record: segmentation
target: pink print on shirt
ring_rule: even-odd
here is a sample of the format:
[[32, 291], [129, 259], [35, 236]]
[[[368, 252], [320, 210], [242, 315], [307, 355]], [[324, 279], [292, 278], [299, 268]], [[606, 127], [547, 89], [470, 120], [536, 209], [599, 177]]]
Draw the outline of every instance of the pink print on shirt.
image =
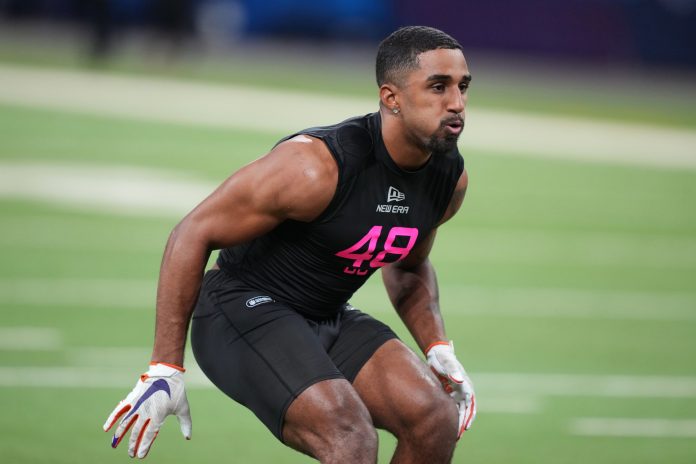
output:
[[[362, 237], [359, 241], [350, 247], [342, 251], [336, 253], [337, 256], [353, 261], [351, 266], [344, 267], [344, 273], [351, 274], [364, 275], [368, 273], [368, 269], [361, 269], [364, 261], [369, 261], [369, 268], [376, 268], [381, 267], [391, 262], [399, 261], [405, 258], [414, 246], [418, 236], [418, 228], [394, 227], [389, 230], [384, 246], [384, 249], [374, 255], [383, 227], [375, 225], [371, 228], [366, 235]], [[406, 246], [395, 246], [394, 243], [399, 237], [407, 237], [408, 239]], [[398, 259], [385, 262], [387, 254], [397, 255]]]

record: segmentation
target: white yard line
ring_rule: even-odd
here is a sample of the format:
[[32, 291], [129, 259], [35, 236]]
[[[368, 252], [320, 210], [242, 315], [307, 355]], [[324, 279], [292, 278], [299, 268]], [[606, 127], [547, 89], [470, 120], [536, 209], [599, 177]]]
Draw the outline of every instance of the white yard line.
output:
[[[549, 317], [642, 320], [696, 320], [696, 315], [693, 306], [695, 297], [691, 295], [635, 292], [585, 291], [570, 289], [554, 289], [492, 288], [452, 285], [444, 283], [440, 285], [444, 294], [455, 294], [467, 302], [457, 313], [473, 315], [537, 318]], [[70, 306], [76, 308], [103, 308], [138, 309], [150, 308], [154, 303], [156, 281], [132, 279], [89, 279], [73, 278], [47, 279], [33, 278], [29, 279], [13, 278], [0, 280], [0, 304], [7, 305], [51, 306]], [[384, 290], [376, 285], [360, 290], [371, 297], [384, 296]], [[376, 308], [362, 308], [369, 312], [383, 312]]]
[[[7, 161], [0, 161], [0, 197], [18, 198], [44, 202], [77, 209], [111, 214], [142, 215], [179, 219], [215, 189], [215, 183], [193, 177], [182, 172], [132, 167], [71, 163]], [[681, 268], [686, 271], [696, 270], [696, 238], [670, 235], [637, 236], [629, 233], [583, 232], [538, 230], [527, 228], [502, 230], [493, 228], [471, 227], [458, 232], [462, 241], [479, 243], [478, 247], [471, 248], [464, 254], [443, 256], [441, 260], [464, 266], [480, 261], [487, 262], [542, 263], [598, 267], [652, 267], [656, 270]], [[39, 245], [47, 240], [54, 242], [46, 245], [66, 248], [80, 245], [70, 234], [45, 234], [46, 227], [32, 229], [24, 223], [14, 227], [5, 220], [5, 231], [0, 236], [0, 244], [13, 245], [12, 241]], [[85, 247], [96, 246], [100, 244], [86, 242]], [[34, 235], [42, 236], [36, 243]]]
[[504, 395], [488, 395], [486, 391], [481, 390], [476, 386], [478, 394], [476, 398], [478, 413], [483, 414], [497, 413], [506, 414], [536, 414], [543, 411], [542, 401], [539, 397], [531, 396], [521, 396], [510, 392]]
[[[518, 414], [534, 414], [542, 412], [544, 398], [556, 396], [568, 397], [655, 398], [696, 399], [696, 377], [682, 376], [636, 376], [508, 373], [471, 372], [479, 398], [479, 411], [489, 413]], [[118, 388], [131, 383], [149, 357], [150, 349], [146, 347], [76, 347], [63, 350], [70, 365], [45, 367], [11, 366], [0, 366], [0, 387], [14, 388], [21, 387], [64, 388]], [[187, 355], [187, 387], [194, 389], [215, 389], [200, 370], [190, 350]]]
[[600, 230], [553, 230], [529, 227], [523, 228], [500, 228], [468, 226], [456, 231], [458, 239], [463, 243], [476, 243], [476, 247], [468, 247], [465, 253], [449, 253], [439, 259], [462, 267], [481, 262], [489, 264], [495, 262], [510, 263], [557, 264], [578, 266], [609, 267], [617, 266], [666, 268], [671, 269], [680, 268], [696, 271], [696, 236], [680, 236], [676, 234], [646, 234], [627, 231], [623, 232], [608, 232]]
[[[473, 373], [478, 393], [480, 413], [523, 414], [534, 414], [542, 412], [541, 401], [546, 396], [592, 397], [617, 396], [618, 390], [607, 395], [606, 385], [618, 386], [616, 376], [587, 375], [583, 376], [531, 374]], [[0, 388], [73, 388], [77, 389], [98, 388], [119, 390], [130, 386], [136, 380], [142, 361], [126, 368], [121, 361], [117, 367], [78, 367], [74, 366], [56, 367], [0, 367]], [[667, 437], [696, 437], [696, 420], [591, 418], [575, 418], [568, 427], [571, 434], [585, 436], [662, 438]], [[633, 398], [696, 398], [696, 377], [650, 377], [634, 376], [620, 378], [624, 390], [619, 396]], [[191, 390], [216, 389], [190, 358], [187, 368], [187, 388]], [[146, 353], [145, 349], [136, 348], [123, 351], [129, 357]], [[112, 365], [112, 359], [102, 358], [102, 365]], [[106, 349], [111, 355], [123, 349]], [[92, 355], [98, 355], [100, 349], [96, 348]], [[84, 348], [88, 353], [91, 348]]]
[[[508, 319], [512, 317], [527, 319], [542, 319], [549, 318], [572, 319], [608, 320], [667, 321], [679, 321], [692, 322], [696, 321], [696, 311], [692, 309], [655, 307], [629, 308], [611, 307], [605, 302], [599, 306], [575, 307], [571, 308], [565, 307], [553, 307], [548, 302], [538, 301], [511, 302], [508, 306], [501, 307], [486, 300], [483, 304], [476, 300], [458, 300], [464, 307], [451, 310], [454, 312], [471, 316], [491, 317]], [[451, 296], [442, 300], [447, 301]]]
[[117, 279], [103, 279], [36, 278], [32, 279], [8, 279], [0, 280], [0, 304], [6, 307], [14, 305], [33, 306], [82, 308], [97, 309], [120, 309], [153, 310], [155, 302], [156, 286], [156, 281]]
[[[21, 367], [11, 366], [0, 366], [0, 387], [80, 388], [123, 388], [135, 382], [146, 366], [149, 356], [134, 363], [129, 367], [111, 367], [111, 359], [105, 358], [101, 366], [86, 367], [82, 366]], [[215, 388], [193, 361], [189, 361], [187, 365], [186, 378], [187, 388], [202, 389], [210, 389]]]
[[569, 428], [571, 434], [583, 436], [602, 437], [624, 437], [647, 438], [696, 438], [696, 420], [690, 419], [675, 419], [653, 418], [638, 419], [626, 418], [577, 418], [572, 421]]
[[[696, 399], [696, 377], [587, 375], [555, 374], [497, 373], [470, 372], [480, 397], [489, 397], [483, 403], [492, 409], [496, 409], [494, 402], [500, 398], [502, 402], [497, 408], [503, 408], [503, 404], [511, 398], [531, 398], [528, 403], [519, 402], [508, 408], [517, 412], [537, 410], [536, 398], [552, 396], [575, 397], [667, 398]], [[113, 359], [107, 356], [118, 351], [108, 350], [102, 360], [102, 366], [56, 366], [46, 367], [0, 366], [0, 387], [29, 387], [33, 386], [77, 388], [81, 387], [110, 388], [127, 383], [137, 374], [148, 357], [142, 358], [140, 354], [150, 352], [144, 348], [133, 348], [125, 358]], [[190, 355], [187, 366], [187, 385], [196, 388], [214, 388], [200, 370]], [[104, 349], [84, 347], [85, 354], [93, 363]], [[86, 378], [90, 379], [88, 384], [83, 383]], [[130, 360], [130, 366], [125, 365]]]
[[515, 392], [520, 395], [596, 397], [635, 398], [696, 398], [696, 377], [605, 375], [575, 374], [536, 374], [514, 373], [470, 373], [477, 387], [493, 393]]
[[[443, 305], [451, 315], [464, 316], [539, 318], [584, 319], [607, 320], [635, 320], [678, 321], [691, 322], [696, 321], [696, 293], [605, 290], [588, 290], [564, 288], [529, 288], [480, 286], [456, 284], [440, 281], [439, 286]], [[380, 283], [369, 282], [356, 293], [354, 304], [365, 311], [377, 314], [393, 311]], [[360, 301], [371, 301], [384, 303], [362, 307]]]
[[0, 197], [20, 198], [76, 207], [83, 210], [132, 215], [142, 215], [164, 217], [182, 217], [215, 189], [215, 184], [180, 173], [133, 167], [51, 163], [41, 163], [2, 161], [0, 165]]
[[547, 318], [547, 317], [610, 320], [673, 320], [696, 321], [696, 294], [692, 293], [607, 290], [593, 289], [589, 290], [558, 288], [487, 287], [441, 283], [443, 300], [451, 299], [458, 302], [457, 312], [498, 317]]
[[[539, 410], [539, 398], [553, 396], [647, 398], [696, 398], [696, 376], [614, 375], [573, 374], [514, 373], [470, 372], [484, 405], [492, 410], [501, 409], [531, 412]], [[114, 378], [129, 379], [149, 357], [150, 347], [88, 347], [73, 347], [63, 350], [70, 365], [46, 367], [8, 366], [0, 367], [0, 386], [32, 386], [79, 387], [83, 377], [91, 377], [90, 387], [112, 387]], [[213, 387], [198, 368], [190, 349], [187, 355], [187, 376], [194, 387]], [[521, 399], [515, 403], [514, 398]]]
[[[217, 187], [214, 183], [179, 172], [147, 168], [69, 163], [0, 161], [0, 197], [26, 199], [87, 211], [124, 215], [142, 215], [176, 219], [181, 218]], [[626, 233], [579, 232], [526, 229], [501, 229], [474, 227], [458, 232], [462, 241], [479, 243], [478, 247], [471, 248], [464, 254], [443, 256], [441, 260], [464, 266], [481, 261], [485, 262], [542, 263], [610, 268], [651, 267], [655, 270], [680, 268], [687, 272], [696, 270], [696, 238], [665, 235], [639, 236]], [[12, 241], [33, 243], [32, 231], [24, 224], [18, 229], [13, 230], [6, 225], [5, 233], [0, 236], [0, 244], [12, 245]], [[72, 238], [68, 234], [54, 234], [49, 237], [38, 227], [37, 232], [53, 242], [56, 247]], [[73, 248], [80, 244], [73, 240], [71, 244]]]
[[[81, 71], [52, 70], [0, 65], [0, 102], [31, 107], [55, 109], [144, 120], [252, 130], [282, 134], [289, 133], [309, 126], [334, 123], [353, 115], [365, 114], [377, 109], [377, 99], [331, 96], [246, 86], [205, 84], [153, 78], [119, 76]], [[522, 156], [675, 168], [696, 169], [696, 131], [559, 116], [543, 116], [520, 112], [482, 109], [472, 106], [468, 113], [467, 128], [462, 139], [462, 149], [473, 148], [492, 153]]]
[[23, 327], [0, 327], [0, 350], [7, 351], [52, 351], [60, 349], [64, 346], [61, 332], [55, 328], [45, 327], [37, 327], [25, 326]]
[[[696, 321], [696, 296], [692, 294], [676, 293], [608, 291], [555, 288], [530, 288], [465, 286], [440, 282], [443, 301], [458, 315], [501, 317], [590, 319], [686, 321]], [[13, 305], [99, 309], [149, 310], [154, 307], [156, 280], [124, 279], [43, 278], [0, 278], [0, 305], [9, 306]], [[368, 298], [374, 301], [381, 301], [386, 297], [382, 285], [370, 283], [357, 293], [357, 300]], [[382, 307], [376, 304], [362, 309], [374, 314], [392, 311], [389, 305]], [[450, 299], [457, 303], [446, 303]]]

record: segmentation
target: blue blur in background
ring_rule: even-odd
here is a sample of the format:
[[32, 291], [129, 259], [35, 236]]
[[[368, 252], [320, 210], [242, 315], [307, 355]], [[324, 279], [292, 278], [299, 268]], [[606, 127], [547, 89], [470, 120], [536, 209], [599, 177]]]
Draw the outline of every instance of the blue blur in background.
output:
[[229, 22], [229, 36], [236, 38], [285, 38], [336, 41], [352, 40], [376, 42], [400, 25], [422, 24], [440, 28], [454, 36], [467, 48], [552, 57], [575, 58], [601, 63], [654, 64], [696, 69], [696, 0], [489, 0], [483, 1], [433, 0], [426, 2], [419, 0], [266, 0], [262, 2], [249, 0], [0, 0], [0, 13], [13, 20], [41, 17], [69, 21], [88, 19], [96, 10], [115, 27], [173, 25], [177, 28], [195, 33], [196, 16], [204, 11], [212, 11], [223, 21]]

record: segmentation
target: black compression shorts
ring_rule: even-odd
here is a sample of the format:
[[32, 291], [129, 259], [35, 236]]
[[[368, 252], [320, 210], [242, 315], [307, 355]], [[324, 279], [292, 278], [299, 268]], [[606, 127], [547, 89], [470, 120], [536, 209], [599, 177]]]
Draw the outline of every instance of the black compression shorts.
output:
[[286, 410], [295, 398], [309, 386], [326, 379], [345, 378], [352, 383], [364, 364], [382, 344], [396, 336], [389, 327], [366, 314], [348, 305], [335, 316], [326, 319], [310, 318], [302, 315], [286, 304], [275, 302], [263, 292], [248, 287], [222, 270], [211, 270], [206, 273], [192, 322], [191, 337], [193, 352], [201, 369], [216, 386], [231, 398], [248, 408], [283, 442], [282, 429]]

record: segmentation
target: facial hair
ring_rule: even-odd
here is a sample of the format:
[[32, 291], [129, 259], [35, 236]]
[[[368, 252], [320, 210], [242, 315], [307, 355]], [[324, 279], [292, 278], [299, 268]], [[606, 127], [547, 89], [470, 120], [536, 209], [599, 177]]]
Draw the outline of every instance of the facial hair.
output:
[[445, 132], [445, 126], [454, 122], [462, 122], [462, 130], [464, 126], [464, 118], [458, 115], [457, 116], [442, 120], [438, 128], [429, 138], [426, 142], [425, 146], [428, 151], [432, 153], [438, 153], [450, 151], [455, 148], [459, 137], [463, 131], [456, 134], [449, 134]]

